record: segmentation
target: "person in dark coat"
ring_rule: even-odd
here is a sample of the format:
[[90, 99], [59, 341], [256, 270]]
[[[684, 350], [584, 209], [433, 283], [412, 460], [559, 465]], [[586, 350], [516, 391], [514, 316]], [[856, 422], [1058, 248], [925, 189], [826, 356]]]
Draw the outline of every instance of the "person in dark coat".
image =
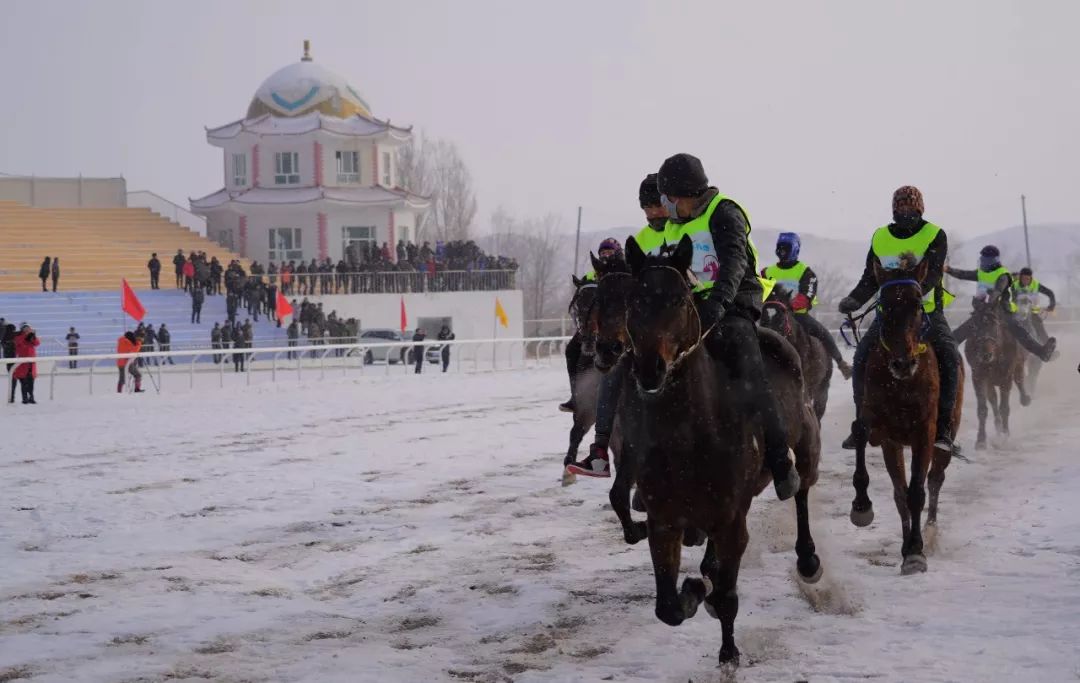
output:
[[[424, 345], [419, 343], [414, 345], [413, 349], [415, 365], [415, 374], [421, 374], [424, 361]], [[412, 338], [413, 342], [423, 342], [426, 338], [426, 334], [424, 328], [417, 328]]]
[[227, 319], [229, 323], [235, 322], [239, 304], [239, 297], [234, 289], [230, 289], [226, 295], [226, 305]]
[[59, 257], [54, 257], [51, 266], [51, 278], [52, 292], [56, 293], [58, 280], [60, 276]]
[[[450, 359], [450, 346], [446, 344], [442, 344], [441, 351], [442, 369], [444, 373], [447, 371]], [[456, 338], [448, 325], [443, 325], [441, 328], [437, 338], [441, 341], [450, 341]]]
[[50, 257], [46, 256], [39, 270], [39, 279], [41, 279], [43, 292], [48, 292], [47, 283], [51, 273], [51, 261]]
[[[76, 331], [74, 327], [70, 327], [68, 333], [65, 338], [67, 345], [68, 355], [73, 357], [78, 355], [79, 343], [80, 336]], [[77, 360], [69, 360], [69, 369], [77, 369]]]
[[[288, 347], [296, 347], [298, 343], [299, 331], [299, 326], [297, 321], [294, 316], [287, 329]], [[293, 351], [289, 351], [287, 354], [287, 359], [294, 359], [297, 357], [297, 353]]]
[[278, 328], [282, 327], [281, 321], [277, 314], [277, 298], [279, 290], [276, 284], [272, 283], [266, 289], [266, 294], [265, 303], [267, 314], [271, 320], [275, 321]]
[[[37, 363], [22, 363], [16, 365], [12, 374], [13, 381], [18, 380], [21, 390], [23, 404], [35, 404], [34, 395], [34, 382], [37, 375]], [[13, 340], [16, 358], [33, 358], [37, 356], [37, 348], [40, 343], [32, 327], [27, 324], [23, 324], [18, 335]]]
[[222, 284], [224, 269], [215, 255], [210, 262], [210, 271], [211, 293], [215, 295], [221, 295], [222, 291]]
[[[9, 323], [0, 327], [0, 349], [4, 358], [9, 359], [14, 358], [16, 354], [14, 341], [17, 334], [17, 329], [15, 325]], [[13, 375], [11, 379], [9, 403], [13, 403], [15, 390], [17, 384], [17, 380]], [[13, 363], [7, 363], [7, 370], [10, 374], [13, 369]]]
[[[160, 352], [168, 352], [171, 348], [171, 334], [167, 328], [165, 323], [161, 323], [157, 333], [158, 347]], [[166, 356], [161, 359], [161, 364], [163, 365], [167, 363], [171, 365], [175, 364], [171, 357]]]
[[[210, 334], [211, 344], [212, 348], [219, 351], [222, 347], [222, 341], [221, 328], [218, 322], [215, 322]], [[213, 354], [213, 362], [218, 365], [221, 362], [222, 358], [221, 354]]]
[[178, 249], [177, 254], [173, 257], [172, 262], [174, 264], [176, 280], [176, 289], [184, 289], [183, 270], [184, 264], [186, 260], [182, 249]]
[[[221, 348], [224, 350], [229, 350], [232, 346], [232, 340], [233, 326], [227, 319], [221, 327], [220, 337], [221, 339]], [[231, 361], [229, 354], [224, 354], [223, 359], [225, 363], [230, 363]]]
[[201, 286], [196, 283], [193, 287], [191, 296], [192, 298], [192, 305], [191, 324], [201, 324], [201, 309], [205, 300], [205, 295]]
[[[145, 351], [149, 352], [153, 352], [156, 350], [155, 346], [158, 342], [158, 336], [151, 323], [145, 329], [143, 333], [143, 346]], [[159, 365], [159, 358], [157, 357], [145, 359], [145, 365], [153, 364], [154, 366]]]
[[155, 290], [159, 289], [159, 279], [161, 268], [161, 263], [158, 258], [157, 253], [153, 253], [151, 258], [148, 262], [147, 266], [150, 274], [150, 281], [151, 289]]

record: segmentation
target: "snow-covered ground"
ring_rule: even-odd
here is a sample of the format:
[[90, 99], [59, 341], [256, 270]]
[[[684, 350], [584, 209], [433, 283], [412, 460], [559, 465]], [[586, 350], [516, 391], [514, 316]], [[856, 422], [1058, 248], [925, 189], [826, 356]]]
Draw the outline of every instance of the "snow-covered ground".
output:
[[[554, 410], [567, 391], [559, 368], [459, 375], [372, 375], [157, 395], [65, 395], [62, 400], [4, 410], [0, 464], [0, 682], [28, 676], [35, 681], [666, 681], [1047, 681], [1080, 680], [1080, 517], [1075, 358], [1068, 353], [1048, 372], [1031, 409], [1014, 408], [1013, 441], [992, 451], [973, 452], [974, 402], [968, 385], [964, 440], [973, 462], [952, 465], [942, 495], [940, 529], [925, 576], [899, 576], [899, 525], [887, 476], [875, 450], [869, 460], [877, 520], [864, 530], [848, 522], [852, 455], [837, 448], [851, 415], [848, 383], [835, 386], [826, 421], [822, 479], [813, 493], [813, 528], [827, 575], [814, 591], [804, 590], [793, 579], [794, 508], [763, 495], [751, 510], [751, 544], [743, 563], [736, 634], [744, 665], [733, 677], [715, 667], [721, 628], [703, 611], [677, 629], [653, 618], [653, 579], [646, 543], [628, 548], [606, 503], [607, 482], [585, 481], [564, 489], [558, 483], [570, 418]], [[701, 548], [686, 549], [684, 569], [695, 574]]]

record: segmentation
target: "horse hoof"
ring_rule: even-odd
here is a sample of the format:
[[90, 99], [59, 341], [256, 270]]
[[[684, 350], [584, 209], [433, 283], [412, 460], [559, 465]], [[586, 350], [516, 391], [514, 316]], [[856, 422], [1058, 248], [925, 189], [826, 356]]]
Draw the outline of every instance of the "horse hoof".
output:
[[662, 608], [658, 606], [655, 611], [655, 614], [658, 619], [669, 626], [679, 626], [684, 620], [684, 616], [681, 609], [676, 606]]
[[683, 605], [684, 619], [692, 618], [696, 613], [697, 607], [704, 601], [707, 594], [707, 588], [705, 582], [701, 579], [687, 577], [683, 582], [680, 592], [683, 596], [689, 595], [691, 599], [688, 604], [686, 600], [682, 600]]
[[738, 668], [740, 661], [740, 652], [736, 646], [732, 645], [730, 648], [725, 646], [720, 649], [719, 656], [719, 662], [721, 666], [733, 668]]
[[644, 522], [633, 522], [629, 529], [624, 530], [624, 538], [627, 543], [633, 545], [647, 538], [647, 524]]
[[988, 447], [985, 439], [977, 440], [975, 447], [976, 450], [984, 450]]
[[1020, 398], [1020, 402], [1021, 406], [1028, 407], [1031, 403], [1033, 399], [1029, 396], [1023, 396], [1023, 394]]
[[640, 490], [635, 488], [634, 494], [631, 499], [631, 508], [633, 511], [645, 513], [647, 511], [641, 497]]
[[575, 474], [564, 469], [561, 480], [561, 486], [566, 487], [575, 484], [577, 480], [577, 476]]
[[697, 529], [685, 529], [682, 542], [684, 546], [691, 547], [701, 546], [706, 542], [707, 538], [706, 534], [702, 531]]
[[801, 557], [797, 563], [797, 568], [800, 579], [805, 583], [811, 585], [815, 584], [821, 579], [823, 572], [822, 566], [816, 553], [804, 561]]
[[858, 527], [865, 527], [870, 525], [874, 519], [874, 512], [871, 504], [866, 510], [861, 511], [852, 506], [850, 517], [852, 523]]
[[918, 573], [926, 573], [928, 566], [927, 561], [924, 555], [920, 554], [912, 554], [904, 558], [901, 569], [901, 574], [906, 576]]

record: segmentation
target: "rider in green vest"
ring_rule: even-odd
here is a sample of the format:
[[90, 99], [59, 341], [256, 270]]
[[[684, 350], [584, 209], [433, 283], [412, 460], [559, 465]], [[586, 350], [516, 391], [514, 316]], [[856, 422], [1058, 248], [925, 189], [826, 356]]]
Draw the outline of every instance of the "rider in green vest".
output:
[[[879, 292], [874, 267], [877, 262], [886, 269], [898, 267], [900, 255], [911, 252], [921, 261], [930, 261], [926, 277], [921, 284], [925, 293], [923, 307], [928, 326], [924, 339], [934, 350], [937, 359], [940, 381], [935, 448], [947, 452], [955, 452], [952, 429], [952, 415], [958, 388], [960, 357], [943, 309], [949, 297], [941, 285], [948, 246], [945, 231], [923, 219], [924, 201], [920, 191], [913, 186], [904, 186], [895, 191], [892, 204], [893, 222], [875, 231], [862, 276], [852, 292], [839, 303], [840, 313], [849, 314], [857, 311]], [[860, 339], [853, 361], [853, 390], [856, 407], [856, 425], [859, 421], [865, 383], [865, 369], [870, 349], [880, 342], [880, 323], [876, 318]], [[857, 444], [853, 434], [843, 442], [843, 448], [854, 449]]]
[[818, 278], [811, 268], [799, 260], [801, 242], [797, 233], [786, 232], [779, 235], [775, 251], [778, 262], [762, 270], [761, 276], [773, 281], [792, 295], [789, 304], [791, 312], [795, 313], [794, 318], [806, 332], [820, 341], [828, 354], [835, 362], [845, 379], [851, 379], [851, 369], [842, 356], [834, 338], [820, 322], [808, 313], [817, 302]]
[[[687, 235], [695, 245], [691, 273], [696, 282], [696, 302], [703, 330], [715, 328], [704, 339], [704, 346], [713, 357], [746, 383], [750, 410], [762, 417], [764, 436], [764, 459], [771, 472], [778, 497], [784, 500], [794, 495], [800, 487], [799, 476], [788, 456], [787, 438], [775, 398], [769, 390], [755, 326], [760, 317], [763, 289], [757, 275], [756, 255], [749, 240], [750, 227], [745, 210], [710, 186], [700, 160], [690, 154], [677, 154], [665, 160], [657, 175], [656, 184], [661, 203], [669, 215], [661, 243], [676, 244]], [[589, 467], [606, 467], [606, 463], [588, 461], [567, 466], [570, 471], [587, 475]], [[652, 243], [641, 247], [652, 251]]]
[[[1056, 298], [1054, 292], [1034, 278], [1032, 268], [1024, 267], [1019, 271], [1018, 278], [1014, 281], [1013, 290], [1014, 300], [1018, 307], [1018, 314], [1022, 319], [1029, 320], [1038, 340], [1044, 343], [1048, 338], [1040, 313], [1052, 314], [1056, 307]], [[1047, 296], [1050, 304], [1043, 310], [1039, 305], [1039, 295]]]
[[[576, 287], [591, 283], [595, 283], [599, 277], [611, 272], [627, 272], [627, 267], [621, 244], [614, 238], [606, 238], [600, 244], [597, 251], [596, 267], [588, 272], [580, 280], [575, 277], [574, 282]], [[565, 357], [571, 389], [571, 399], [559, 405], [559, 410], [566, 412], [574, 412], [576, 408], [573, 393], [577, 374], [591, 363], [591, 358], [582, 359], [582, 344], [579, 331], [575, 333], [565, 347]]]
[[[594, 429], [594, 441], [585, 460], [569, 464], [566, 469], [571, 473], [597, 477], [610, 477], [608, 445], [613, 426], [623, 379], [626, 372], [626, 362], [619, 362], [612, 367], [604, 374], [599, 388]], [[637, 234], [636, 239], [643, 249], [653, 250], [656, 254], [664, 243], [664, 233], [668, 218], [667, 210], [662, 206], [657, 184], [657, 174], [653, 173], [645, 177], [639, 188], [639, 204], [645, 215], [647, 223]]]
[[[997, 300], [1002, 308], [1007, 327], [1018, 343], [1029, 352], [1046, 362], [1052, 359], [1057, 340], [1051, 336], [1044, 344], [1037, 341], [1020, 322], [1015, 315], [1018, 308], [1012, 297], [1013, 293], [1013, 280], [1010, 271], [1001, 264], [1000, 251], [995, 245], [987, 245], [980, 251], [979, 266], [976, 270], [962, 270], [946, 266], [945, 270], [950, 276], [960, 280], [973, 281], [977, 283], [976, 299]], [[973, 329], [973, 318], [969, 318], [956, 329], [954, 335], [957, 343], [962, 343], [969, 337]]]

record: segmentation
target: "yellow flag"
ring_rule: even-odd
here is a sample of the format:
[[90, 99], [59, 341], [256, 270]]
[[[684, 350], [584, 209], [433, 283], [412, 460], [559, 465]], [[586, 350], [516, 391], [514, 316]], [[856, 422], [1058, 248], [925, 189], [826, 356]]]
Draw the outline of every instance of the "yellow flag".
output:
[[505, 310], [501, 304], [500, 300], [496, 296], [495, 307], [495, 315], [502, 327], [507, 328], [508, 326], [508, 318]]

